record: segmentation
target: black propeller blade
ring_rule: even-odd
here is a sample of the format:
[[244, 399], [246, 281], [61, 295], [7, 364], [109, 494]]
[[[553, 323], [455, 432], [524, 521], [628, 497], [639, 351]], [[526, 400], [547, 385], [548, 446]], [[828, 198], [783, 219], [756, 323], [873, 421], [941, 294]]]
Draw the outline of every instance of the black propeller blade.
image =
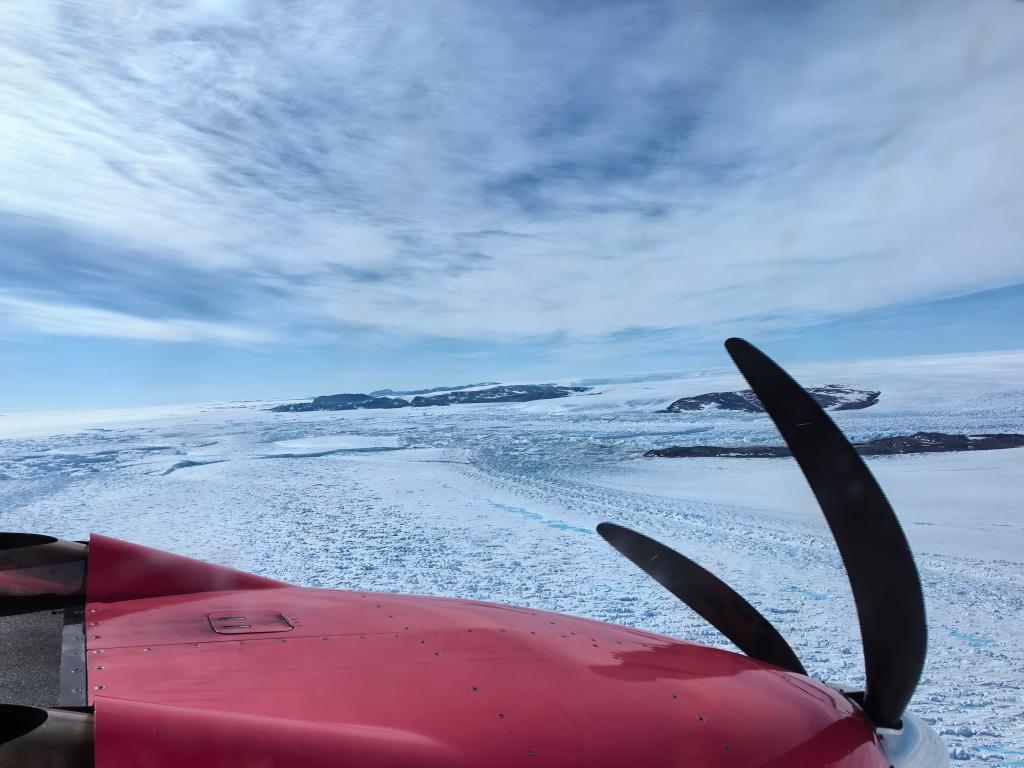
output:
[[766, 355], [744, 340], [733, 338], [726, 341], [726, 349], [776, 425], [808, 481], [831, 528], [850, 581], [860, 623], [866, 671], [865, 711], [877, 726], [896, 728], [920, 678], [925, 658], [926, 634], [924, 603], [919, 577], [909, 546], [893, 510], [864, 462], [825, 412], [804, 389]]
[[708, 571], [672, 549], [642, 534], [621, 526], [606, 522], [597, 525], [597, 532], [612, 546], [653, 578], [715, 627], [748, 656], [803, 674], [807, 674], [794, 652], [770, 622], [730, 587]]

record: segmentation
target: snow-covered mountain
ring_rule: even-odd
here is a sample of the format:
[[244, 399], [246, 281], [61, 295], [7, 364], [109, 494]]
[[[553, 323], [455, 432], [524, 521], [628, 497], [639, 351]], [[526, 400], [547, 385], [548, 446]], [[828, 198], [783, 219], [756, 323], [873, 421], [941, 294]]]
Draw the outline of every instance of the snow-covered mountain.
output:
[[369, 393], [371, 397], [399, 397], [432, 394], [442, 392], [446, 392], [493, 386], [501, 383], [492, 381], [453, 386], [437, 386], [424, 389], [406, 390], [398, 390], [386, 389], [376, 390]]
[[498, 403], [521, 402], [566, 397], [578, 392], [587, 391], [587, 387], [564, 386], [549, 384], [523, 384], [481, 387], [477, 384], [427, 396], [417, 395], [410, 400], [397, 397], [387, 397], [362, 394], [340, 394], [315, 397], [311, 402], [292, 403], [275, 406], [269, 409], [276, 412], [293, 412], [404, 408], [409, 407], [426, 407], [473, 403]]
[[[764, 412], [764, 407], [751, 389], [730, 392], [716, 392], [681, 398], [670, 404], [664, 411], [674, 413], [685, 411], [697, 411], [716, 408], [757, 413]], [[821, 407], [827, 410], [856, 410], [869, 407], [877, 403], [881, 392], [857, 389], [840, 385], [830, 384], [819, 387], [809, 387], [805, 389]]]

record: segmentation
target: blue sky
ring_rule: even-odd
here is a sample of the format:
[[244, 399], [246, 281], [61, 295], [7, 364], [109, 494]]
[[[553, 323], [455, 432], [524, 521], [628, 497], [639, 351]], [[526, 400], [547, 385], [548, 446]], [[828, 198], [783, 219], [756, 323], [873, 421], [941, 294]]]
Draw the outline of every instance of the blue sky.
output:
[[0, 409], [269, 397], [489, 379], [547, 379], [720, 364], [722, 338], [743, 334], [787, 359], [826, 359], [1024, 347], [1024, 189], [1018, 174], [1024, 163], [1024, 4], [1012, 0], [812, 3], [274, 2], [215, 0], [168, 2], [22, 0], [0, 6], [0, 373]]

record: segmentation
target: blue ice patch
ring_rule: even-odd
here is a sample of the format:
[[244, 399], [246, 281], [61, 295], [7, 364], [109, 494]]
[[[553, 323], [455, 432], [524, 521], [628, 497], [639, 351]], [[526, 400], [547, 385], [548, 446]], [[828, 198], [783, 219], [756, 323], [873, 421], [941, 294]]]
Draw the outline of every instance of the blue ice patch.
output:
[[982, 745], [977, 747], [978, 751], [1003, 758], [998, 764], [1001, 768], [1024, 768], [1024, 751], [1006, 749], [989, 745]]
[[213, 459], [204, 461], [192, 460], [184, 460], [176, 463], [164, 471], [160, 473], [163, 477], [179, 470], [193, 467], [197, 467], [220, 463], [224, 463], [226, 459]]
[[543, 516], [537, 513], [531, 512], [525, 509], [497, 502], [492, 500], [488, 500], [491, 506], [502, 511], [509, 512], [520, 515], [526, 519], [540, 521], [544, 519]]
[[981, 647], [994, 644], [996, 642], [992, 639], [978, 636], [966, 633], [962, 633], [954, 629], [949, 632], [950, 637], [964, 641], [973, 647]]
[[591, 530], [575, 526], [570, 525], [566, 523], [553, 521], [549, 521], [545, 524], [549, 527], [561, 530], [572, 531], [587, 534], [594, 533]]
[[800, 594], [815, 600], [826, 600], [831, 599], [829, 595], [811, 590], [795, 586], [788, 586], [782, 591]]
[[493, 507], [502, 511], [514, 513], [526, 519], [534, 521], [541, 522], [548, 527], [556, 529], [586, 534], [594, 534], [592, 530], [576, 526], [560, 521], [547, 520], [544, 516], [538, 513], [532, 512], [523, 508], [505, 504], [488, 499], [488, 503]]

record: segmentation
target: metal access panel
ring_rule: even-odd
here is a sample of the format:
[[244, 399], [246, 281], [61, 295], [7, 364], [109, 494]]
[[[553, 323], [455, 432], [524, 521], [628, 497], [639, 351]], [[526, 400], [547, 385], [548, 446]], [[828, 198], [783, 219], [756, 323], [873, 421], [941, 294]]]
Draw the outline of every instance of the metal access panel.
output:
[[87, 682], [85, 648], [85, 605], [67, 605], [64, 609], [62, 644], [57, 705], [61, 707], [70, 706], [85, 706], [87, 702]]
[[214, 632], [221, 634], [278, 633], [290, 631], [295, 627], [281, 611], [243, 609], [245, 610], [223, 610], [208, 614], [208, 619]]

